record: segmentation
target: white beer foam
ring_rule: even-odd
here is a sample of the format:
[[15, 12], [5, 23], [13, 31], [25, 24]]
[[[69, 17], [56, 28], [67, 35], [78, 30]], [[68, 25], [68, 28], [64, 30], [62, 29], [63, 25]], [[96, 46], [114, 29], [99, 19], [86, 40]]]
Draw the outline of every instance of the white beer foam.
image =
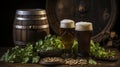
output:
[[93, 26], [91, 22], [77, 22], [76, 25], [75, 30], [80, 31], [92, 31], [93, 30]]
[[75, 26], [75, 22], [73, 20], [69, 19], [64, 19], [60, 21], [60, 28], [74, 28]]

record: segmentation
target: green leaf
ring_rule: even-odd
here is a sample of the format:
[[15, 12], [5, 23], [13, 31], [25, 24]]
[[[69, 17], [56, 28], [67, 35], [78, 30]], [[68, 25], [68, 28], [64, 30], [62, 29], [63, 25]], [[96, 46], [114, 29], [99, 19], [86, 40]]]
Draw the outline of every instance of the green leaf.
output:
[[39, 56], [36, 56], [32, 58], [32, 63], [38, 63], [40, 58]]
[[21, 63], [27, 63], [29, 61], [29, 57], [24, 57]]
[[3, 61], [8, 62], [9, 50], [9, 48], [6, 53], [1, 57], [0, 61]]
[[90, 58], [88, 62], [90, 64], [96, 65], [98, 63], [96, 61]]

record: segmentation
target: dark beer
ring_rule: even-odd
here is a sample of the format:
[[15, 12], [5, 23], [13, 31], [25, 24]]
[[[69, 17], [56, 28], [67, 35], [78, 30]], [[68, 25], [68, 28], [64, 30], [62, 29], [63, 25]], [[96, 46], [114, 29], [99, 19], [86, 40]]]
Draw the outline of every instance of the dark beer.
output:
[[73, 49], [71, 49], [73, 45], [74, 41], [74, 30], [75, 28], [74, 21], [69, 19], [63, 19], [65, 20], [61, 20], [60, 23], [60, 28], [61, 38], [64, 48], [64, 55], [62, 56], [66, 57], [70, 57], [71, 55], [71, 50]]
[[78, 42], [78, 55], [82, 57], [89, 57], [90, 47], [91, 31], [93, 30], [92, 25], [92, 23], [88, 22], [77, 22], [76, 24], [75, 31], [76, 35], [75, 35]]

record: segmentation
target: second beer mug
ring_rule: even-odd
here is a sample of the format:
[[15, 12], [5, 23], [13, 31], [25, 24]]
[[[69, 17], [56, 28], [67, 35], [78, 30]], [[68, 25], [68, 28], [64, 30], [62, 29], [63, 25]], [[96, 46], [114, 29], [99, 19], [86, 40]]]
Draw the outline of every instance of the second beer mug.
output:
[[85, 58], [89, 57], [90, 46], [91, 32], [93, 30], [92, 23], [88, 22], [77, 22], [76, 25], [75, 30], [76, 34], [76, 38], [78, 42], [78, 56], [85, 57]]

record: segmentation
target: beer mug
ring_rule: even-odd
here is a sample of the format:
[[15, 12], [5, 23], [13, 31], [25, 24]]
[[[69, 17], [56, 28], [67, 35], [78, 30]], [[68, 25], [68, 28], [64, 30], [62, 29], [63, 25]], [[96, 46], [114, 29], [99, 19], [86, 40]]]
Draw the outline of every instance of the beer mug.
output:
[[71, 49], [74, 42], [74, 36], [75, 24], [73, 23], [76, 23], [72, 20], [68, 19], [64, 19], [60, 21], [60, 30], [61, 38], [64, 48], [65, 51], [64, 51], [67, 55], [68, 53], [70, 57], [71, 50], [73, 49]]
[[92, 24], [91, 22], [76, 22], [75, 31], [76, 35], [75, 33], [75, 36], [78, 42], [78, 56], [85, 57], [89, 57], [90, 47], [90, 45], [91, 33], [93, 29]]

